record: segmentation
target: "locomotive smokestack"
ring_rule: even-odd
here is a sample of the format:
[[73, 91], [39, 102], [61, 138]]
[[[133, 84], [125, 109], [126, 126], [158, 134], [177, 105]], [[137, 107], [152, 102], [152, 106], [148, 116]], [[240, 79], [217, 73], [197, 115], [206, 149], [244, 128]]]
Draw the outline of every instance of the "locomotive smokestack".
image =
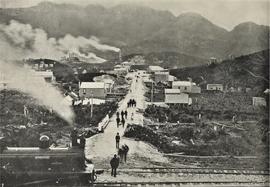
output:
[[48, 136], [44, 135], [42, 135], [39, 140], [40, 142], [40, 146], [38, 146], [42, 149], [48, 149], [50, 146], [50, 138]]

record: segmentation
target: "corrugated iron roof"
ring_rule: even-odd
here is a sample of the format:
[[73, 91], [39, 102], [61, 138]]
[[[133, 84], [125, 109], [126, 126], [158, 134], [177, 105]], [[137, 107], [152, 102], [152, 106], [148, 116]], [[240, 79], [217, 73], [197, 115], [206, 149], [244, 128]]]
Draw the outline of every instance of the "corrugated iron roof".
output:
[[174, 81], [172, 84], [172, 86], [189, 86], [196, 85], [196, 84], [189, 81]]
[[178, 94], [179, 93], [180, 95], [180, 89], [165, 89], [165, 94]]
[[83, 82], [80, 84], [80, 88], [104, 88], [105, 87], [105, 83], [103, 82]]

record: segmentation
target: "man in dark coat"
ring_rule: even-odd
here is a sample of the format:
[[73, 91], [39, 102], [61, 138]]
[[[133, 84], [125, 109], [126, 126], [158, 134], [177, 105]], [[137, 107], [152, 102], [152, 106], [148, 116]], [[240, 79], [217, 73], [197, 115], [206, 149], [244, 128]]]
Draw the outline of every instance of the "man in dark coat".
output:
[[111, 177], [112, 176], [116, 177], [117, 171], [116, 171], [119, 165], [119, 159], [116, 154], [115, 154], [113, 158], [111, 159], [110, 164], [112, 169], [111, 173]]
[[118, 127], [120, 122], [120, 118], [118, 117], [116, 118], [117, 126]]
[[124, 151], [122, 147], [118, 149], [118, 155], [120, 158], [120, 162], [122, 162], [124, 154]]
[[126, 162], [127, 156], [129, 149], [129, 148], [126, 144], [122, 146], [123, 154], [124, 161]]
[[125, 110], [124, 115], [125, 115], [125, 119], [127, 119], [128, 112], [126, 111], [128, 110]]
[[125, 119], [123, 117], [121, 121], [123, 128], [125, 124]]
[[116, 144], [116, 148], [119, 149], [120, 136], [118, 132], [116, 136], [115, 135]]
[[124, 111], [121, 111], [121, 119], [125, 118], [124, 117]]

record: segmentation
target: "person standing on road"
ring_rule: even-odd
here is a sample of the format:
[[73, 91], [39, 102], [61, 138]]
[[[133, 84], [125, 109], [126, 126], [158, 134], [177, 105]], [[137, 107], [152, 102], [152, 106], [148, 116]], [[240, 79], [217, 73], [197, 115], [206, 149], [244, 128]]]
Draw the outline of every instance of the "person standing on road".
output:
[[122, 147], [118, 149], [118, 154], [120, 162], [121, 163], [122, 163], [124, 154], [123, 145]]
[[116, 115], [118, 119], [119, 117], [119, 112], [117, 110]]
[[119, 149], [120, 137], [119, 133], [117, 131], [117, 135], [115, 136], [116, 144], [116, 148]]
[[124, 115], [125, 115], [125, 119], [127, 119], [127, 114], [128, 116], [127, 110], [125, 110]]
[[131, 99], [130, 102], [132, 108], [134, 105], [134, 99]]
[[129, 147], [125, 144], [122, 146], [123, 152], [124, 161], [126, 162], [127, 158], [128, 150], [129, 152]]
[[125, 119], [123, 117], [121, 122], [123, 127], [124, 127], [125, 123]]
[[117, 126], [118, 127], [119, 127], [120, 119], [119, 117], [116, 118]]
[[112, 169], [111, 173], [111, 177], [112, 176], [116, 177], [117, 173], [117, 169], [119, 165], [119, 159], [116, 154], [115, 154], [113, 158], [111, 159], [110, 164]]
[[124, 111], [121, 111], [121, 119], [125, 118], [124, 117]]

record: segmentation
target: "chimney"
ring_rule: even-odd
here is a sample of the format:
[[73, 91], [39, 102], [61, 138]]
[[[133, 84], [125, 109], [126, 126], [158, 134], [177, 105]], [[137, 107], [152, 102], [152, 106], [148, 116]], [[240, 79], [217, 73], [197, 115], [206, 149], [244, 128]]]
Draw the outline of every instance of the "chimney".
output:
[[119, 50], [119, 62], [122, 62], [122, 57], [121, 50]]

